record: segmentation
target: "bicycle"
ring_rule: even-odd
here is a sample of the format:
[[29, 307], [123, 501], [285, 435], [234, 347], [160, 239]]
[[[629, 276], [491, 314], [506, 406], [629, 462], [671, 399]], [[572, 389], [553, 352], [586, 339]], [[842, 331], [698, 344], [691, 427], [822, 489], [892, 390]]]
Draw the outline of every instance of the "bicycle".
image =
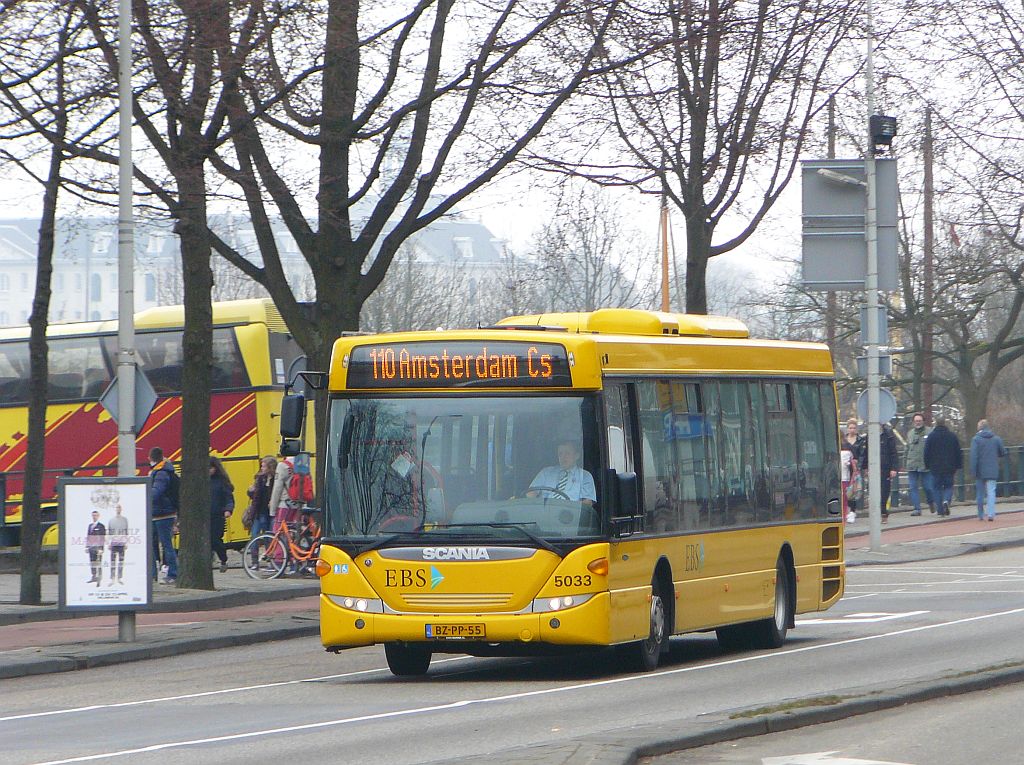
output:
[[319, 511], [312, 508], [304, 508], [301, 522], [284, 524], [272, 533], [264, 533], [252, 539], [243, 550], [243, 562], [246, 573], [252, 578], [268, 580], [279, 577], [289, 565], [294, 566], [297, 573], [306, 573], [314, 571], [321, 535], [321, 528], [314, 515]]

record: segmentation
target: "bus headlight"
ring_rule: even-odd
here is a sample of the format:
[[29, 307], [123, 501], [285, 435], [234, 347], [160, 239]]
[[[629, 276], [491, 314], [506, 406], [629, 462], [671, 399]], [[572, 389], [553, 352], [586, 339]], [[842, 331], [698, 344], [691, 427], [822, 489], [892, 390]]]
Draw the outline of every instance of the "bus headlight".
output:
[[532, 611], [535, 613], [543, 613], [559, 611], [583, 604], [594, 596], [592, 594], [578, 594], [572, 595], [535, 599], [532, 604]]
[[344, 609], [364, 613], [383, 613], [383, 603], [381, 599], [360, 597], [333, 595], [327, 595], [328, 599], [336, 605]]

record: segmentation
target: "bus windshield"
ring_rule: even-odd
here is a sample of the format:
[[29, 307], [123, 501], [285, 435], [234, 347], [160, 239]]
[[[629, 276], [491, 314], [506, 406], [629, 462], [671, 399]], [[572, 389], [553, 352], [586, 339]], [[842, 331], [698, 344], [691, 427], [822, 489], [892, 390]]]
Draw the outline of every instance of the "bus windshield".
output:
[[463, 395], [333, 399], [331, 413], [330, 439], [326, 469], [325, 530], [329, 536], [361, 537], [378, 544], [393, 536], [403, 542], [476, 539], [524, 542], [596, 536], [602, 532], [598, 491], [599, 464], [594, 396], [469, 396]]

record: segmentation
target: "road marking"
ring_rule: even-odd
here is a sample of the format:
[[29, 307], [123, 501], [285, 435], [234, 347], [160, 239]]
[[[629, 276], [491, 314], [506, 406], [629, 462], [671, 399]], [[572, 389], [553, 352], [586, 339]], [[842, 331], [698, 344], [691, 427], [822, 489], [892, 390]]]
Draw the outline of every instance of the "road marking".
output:
[[762, 758], [762, 765], [909, 765], [905, 763], [895, 763], [887, 761], [869, 760], [844, 757], [833, 757], [837, 751], [806, 754]]
[[826, 650], [864, 642], [906, 635], [1024, 613], [1024, 607], [1009, 610], [963, 618], [946, 622], [916, 626], [890, 632], [851, 638], [790, 649], [653, 672], [497, 696], [467, 699], [441, 704], [323, 721], [293, 726], [265, 729], [200, 739], [188, 739], [155, 744], [143, 747], [42, 762], [34, 765], [64, 765], [180, 748], [227, 742], [240, 741], [268, 736], [349, 725], [362, 722], [384, 720], [446, 711], [480, 705], [501, 703], [595, 688], [655, 679], [716, 668], [782, 658], [811, 651]]
[[797, 625], [841, 624], [864, 623], [874, 623], [915, 616], [930, 613], [930, 611], [917, 611], [894, 613], [858, 613], [846, 615], [838, 618], [813, 618], [796, 620]]
[[[94, 705], [13, 715], [0, 717], [0, 722], [10, 721], [110, 709], [184, 700], [280, 687], [296, 684], [301, 684], [343, 679], [370, 674], [387, 673], [387, 668], [375, 668], [339, 674], [229, 688], [171, 696], [151, 698], [134, 701]], [[437, 664], [469, 660], [471, 656], [456, 656], [454, 657], [434, 660], [432, 664]]]

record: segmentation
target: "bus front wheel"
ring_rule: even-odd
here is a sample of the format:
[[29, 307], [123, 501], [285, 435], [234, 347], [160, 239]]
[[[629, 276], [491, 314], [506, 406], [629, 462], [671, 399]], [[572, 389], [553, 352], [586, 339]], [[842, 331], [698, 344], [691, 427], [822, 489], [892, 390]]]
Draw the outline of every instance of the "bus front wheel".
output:
[[652, 582], [649, 621], [649, 633], [647, 638], [635, 643], [622, 646], [622, 657], [631, 668], [640, 671], [651, 671], [657, 668], [667, 639], [667, 627], [668, 621], [664, 602], [657, 578]]
[[773, 616], [754, 624], [752, 634], [754, 646], [758, 648], [778, 648], [785, 642], [793, 606], [787, 568], [781, 556], [777, 563], [775, 582], [775, 599]]
[[416, 676], [426, 674], [433, 654], [428, 648], [419, 645], [395, 642], [389, 642], [384, 645], [387, 663], [390, 670], [395, 676]]

